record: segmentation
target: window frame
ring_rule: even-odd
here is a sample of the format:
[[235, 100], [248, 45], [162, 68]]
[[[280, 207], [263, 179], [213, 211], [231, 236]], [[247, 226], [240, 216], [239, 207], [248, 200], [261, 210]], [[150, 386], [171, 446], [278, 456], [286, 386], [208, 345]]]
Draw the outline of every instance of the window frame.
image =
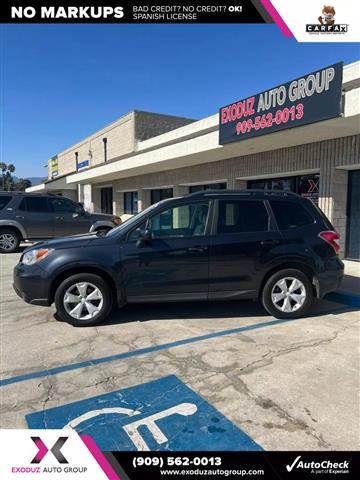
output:
[[163, 212], [171, 208], [175, 208], [190, 205], [199, 204], [201, 205], [208, 204], [208, 212], [205, 227], [204, 235], [195, 235], [180, 236], [176, 235], [160, 237], [154, 237], [154, 240], [163, 240], [165, 241], [174, 239], [178, 240], [181, 239], [198, 238], [200, 239], [211, 235], [213, 225], [214, 213], [214, 200], [208, 199], [201, 199], [178, 203], [175, 203], [172, 205], [165, 206], [155, 211], [144, 220], [142, 221], [133, 228], [126, 233], [125, 239], [125, 243], [133, 243], [138, 240], [129, 240], [129, 236], [136, 230], [145, 222], [145, 229], [147, 229], [150, 221], [154, 216], [159, 215]]
[[[272, 231], [278, 231], [277, 225], [274, 223], [274, 219], [273, 214], [270, 208], [266, 199], [258, 198], [242, 198], [229, 196], [229, 197], [217, 199], [215, 203], [215, 211], [212, 231], [212, 235], [220, 236], [222, 237], [227, 236], [231, 236], [235, 235], [237, 236], [241, 235], [258, 234], [270, 233]], [[267, 230], [256, 231], [236, 232], [227, 232], [223, 233], [218, 231], [219, 211], [219, 206], [221, 201], [228, 202], [258, 202], [262, 203], [268, 216], [268, 226]]]

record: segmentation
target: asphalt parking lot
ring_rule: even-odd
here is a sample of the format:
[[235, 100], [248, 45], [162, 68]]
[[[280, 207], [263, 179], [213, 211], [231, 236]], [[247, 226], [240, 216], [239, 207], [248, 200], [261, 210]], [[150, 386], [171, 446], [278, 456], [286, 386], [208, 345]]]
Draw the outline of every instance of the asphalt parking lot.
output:
[[[307, 318], [289, 321], [277, 320], [266, 314], [261, 307], [251, 302], [166, 304], [129, 306], [114, 312], [106, 323], [98, 327], [76, 328], [56, 320], [54, 309], [27, 305], [17, 297], [12, 288], [12, 270], [20, 254], [1, 255], [1, 428], [25, 428], [31, 427], [61, 428], [78, 418], [77, 428], [92, 434], [103, 449], [206, 449], [211, 450], [232, 449], [299, 450], [354, 450], [360, 448], [359, 405], [359, 309], [328, 301], [318, 302]], [[103, 410], [122, 407], [122, 413]]]

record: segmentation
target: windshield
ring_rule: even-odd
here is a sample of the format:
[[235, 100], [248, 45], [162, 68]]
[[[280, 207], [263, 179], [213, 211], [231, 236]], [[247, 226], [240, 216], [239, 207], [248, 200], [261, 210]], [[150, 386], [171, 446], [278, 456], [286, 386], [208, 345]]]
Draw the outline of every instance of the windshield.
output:
[[139, 220], [140, 220], [144, 217], [146, 217], [149, 212], [159, 205], [160, 202], [157, 203], [152, 205], [146, 209], [139, 213], [134, 216], [120, 225], [114, 228], [107, 233], [106, 236], [109, 237], [116, 235], [117, 235], [123, 231], [125, 231], [129, 228]]

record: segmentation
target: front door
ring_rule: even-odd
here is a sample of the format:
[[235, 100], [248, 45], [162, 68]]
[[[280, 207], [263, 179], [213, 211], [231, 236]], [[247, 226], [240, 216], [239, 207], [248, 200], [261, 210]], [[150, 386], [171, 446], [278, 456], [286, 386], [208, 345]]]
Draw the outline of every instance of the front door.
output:
[[272, 251], [280, 247], [281, 236], [279, 232], [272, 227], [265, 203], [261, 200], [243, 199], [229, 199], [218, 201], [217, 231], [212, 240], [210, 250], [209, 279], [209, 298], [251, 298], [258, 289], [261, 278], [261, 271], [265, 264], [269, 262]]
[[58, 237], [79, 234], [89, 232], [91, 225], [91, 220], [89, 216], [79, 208], [79, 205], [67, 198], [55, 196], [49, 199], [55, 220], [54, 225], [54, 236]]
[[155, 300], [168, 299], [179, 300], [183, 298], [206, 299], [208, 290], [208, 267], [210, 238], [209, 233], [209, 202], [203, 201], [165, 208], [151, 217], [143, 226], [151, 230], [154, 239], [146, 245], [137, 245], [138, 234], [136, 230], [129, 234], [127, 240], [122, 247], [122, 258], [124, 270], [124, 282], [128, 301]]

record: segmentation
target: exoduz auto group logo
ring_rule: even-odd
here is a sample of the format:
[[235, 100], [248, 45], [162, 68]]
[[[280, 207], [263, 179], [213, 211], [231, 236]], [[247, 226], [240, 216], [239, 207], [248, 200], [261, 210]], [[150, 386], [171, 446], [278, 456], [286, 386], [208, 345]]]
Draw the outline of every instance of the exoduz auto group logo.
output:
[[299, 471], [316, 474], [332, 474], [336, 475], [341, 474], [349, 474], [349, 461], [345, 460], [338, 462], [334, 462], [329, 460], [315, 461], [303, 461], [301, 455], [298, 455], [291, 464], [286, 465], [286, 469], [288, 473], [293, 472], [299, 472]]
[[321, 14], [318, 18], [318, 23], [310, 24], [306, 24], [306, 32], [313, 34], [344, 34], [348, 32], [348, 24], [337, 24], [335, 20], [336, 11], [334, 6], [327, 5], [329, 6], [324, 5]]

